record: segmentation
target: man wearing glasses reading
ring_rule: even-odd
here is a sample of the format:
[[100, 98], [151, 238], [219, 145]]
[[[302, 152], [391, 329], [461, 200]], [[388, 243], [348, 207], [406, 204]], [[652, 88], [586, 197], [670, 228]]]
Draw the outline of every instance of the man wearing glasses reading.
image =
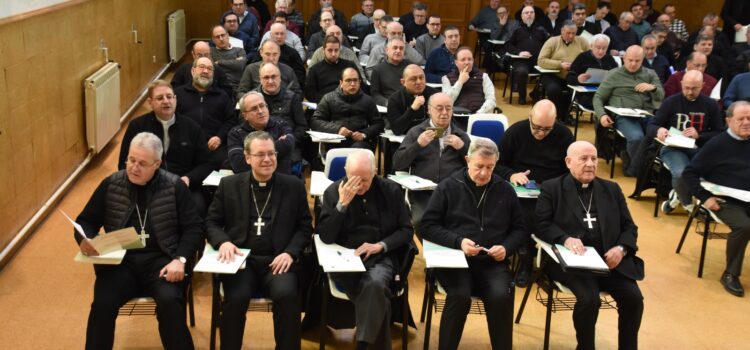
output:
[[232, 170], [236, 173], [250, 170], [252, 165], [246, 161], [245, 148], [245, 138], [254, 131], [265, 131], [270, 134], [274, 141], [278, 161], [277, 172], [284, 174], [291, 174], [291, 161], [295, 143], [295, 138], [292, 127], [282, 119], [270, 116], [268, 106], [262, 94], [257, 91], [250, 91], [241, 98], [239, 102], [244, 122], [230, 131], [228, 137], [228, 155]]
[[[516, 186], [534, 187], [534, 183], [538, 185], [550, 179], [561, 176], [567, 172], [565, 161], [566, 151], [569, 145], [574, 141], [573, 136], [569, 129], [556, 120], [556, 107], [550, 100], [544, 99], [534, 105], [527, 120], [522, 120], [515, 123], [506, 131], [499, 148], [500, 156], [495, 173], [505, 180]], [[516, 277], [516, 285], [523, 288], [527, 285], [532, 266], [532, 261], [534, 256], [533, 241], [529, 240], [519, 250], [521, 261], [520, 269]], [[538, 234], [534, 212], [537, 202], [537, 198], [519, 198], [523, 210], [526, 226], [530, 233]]]

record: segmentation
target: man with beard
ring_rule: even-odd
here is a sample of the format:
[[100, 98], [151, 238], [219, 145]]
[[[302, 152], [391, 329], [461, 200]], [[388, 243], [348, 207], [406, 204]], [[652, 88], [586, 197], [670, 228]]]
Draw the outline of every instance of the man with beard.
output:
[[238, 89], [237, 96], [237, 100], [249, 91], [256, 89], [261, 83], [259, 71], [260, 67], [263, 63], [273, 63], [277, 66], [281, 73], [282, 86], [297, 93], [302, 93], [302, 89], [297, 81], [294, 70], [286, 64], [279, 62], [280, 48], [274, 41], [268, 40], [261, 45], [260, 52], [261, 61], [253, 63], [247, 66], [244, 71]]
[[[193, 83], [192, 70], [193, 62], [180, 65], [173, 75], [171, 82], [172, 87], [176, 88], [183, 85], [188, 85]], [[214, 66], [214, 80], [213, 85], [222, 90], [230, 97], [234, 97], [234, 91], [227, 78], [226, 72], [220, 66]], [[191, 55], [194, 61], [202, 57], [211, 58], [211, 49], [208, 43], [204, 41], [198, 41], [192, 46]]]
[[327, 36], [323, 47], [324, 53], [324, 60], [310, 67], [308, 72], [305, 93], [306, 99], [311, 102], [318, 103], [324, 95], [336, 89], [339, 84], [339, 78], [344, 69], [349, 68], [356, 68], [356, 65], [348, 60], [340, 59], [339, 55], [341, 45], [339, 39], [334, 36]]
[[511, 91], [517, 91], [519, 95], [518, 103], [522, 105], [526, 104], [526, 92], [529, 73], [537, 61], [538, 55], [548, 36], [544, 28], [535, 21], [535, 14], [532, 6], [525, 6], [521, 11], [522, 25], [512, 33], [505, 45], [509, 53], [523, 58], [512, 58], [512, 82]]

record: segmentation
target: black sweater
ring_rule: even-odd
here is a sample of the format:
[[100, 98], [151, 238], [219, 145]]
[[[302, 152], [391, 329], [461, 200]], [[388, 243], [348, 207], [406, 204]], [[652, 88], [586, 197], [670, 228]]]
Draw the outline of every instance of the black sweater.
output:
[[592, 68], [610, 70], [619, 67], [612, 56], [608, 53], [600, 60], [594, 56], [591, 50], [589, 50], [577, 56], [572, 63], [566, 79], [567, 83], [573, 85], [582, 85], [578, 80], [578, 75], [585, 73], [588, 68]]
[[426, 86], [421, 95], [425, 97], [425, 102], [418, 110], [414, 110], [410, 107], [414, 101], [415, 96], [409, 93], [402, 87], [390, 96], [388, 100], [388, 110], [386, 118], [388, 119], [390, 129], [397, 135], [402, 135], [406, 134], [408, 130], [429, 118], [427, 111], [427, 107], [429, 99], [432, 95], [438, 91], [431, 87]]
[[701, 178], [716, 184], [732, 188], [750, 191], [750, 183], [746, 180], [750, 178], [750, 140], [738, 140], [732, 137], [727, 131], [716, 136], [703, 146], [700, 152], [692, 159], [690, 164], [685, 169], [683, 173], [683, 180], [689, 189], [692, 195], [703, 201], [714, 195], [701, 187], [700, 183]]
[[305, 96], [308, 101], [318, 103], [324, 95], [335, 90], [339, 86], [342, 73], [346, 68], [352, 68], [357, 69], [355, 64], [349, 60], [339, 59], [334, 65], [324, 59], [320, 62], [308, 68], [307, 80], [305, 87]]
[[699, 138], [695, 141], [699, 146], [705, 144], [708, 140], [725, 130], [721, 112], [716, 101], [704, 95], [700, 95], [695, 101], [690, 101], [680, 93], [666, 98], [662, 103], [654, 118], [650, 118], [647, 128], [647, 133], [648, 137], [655, 137], [660, 127], [668, 128], [673, 127], [679, 130], [684, 130], [690, 127], [694, 127], [699, 134]]
[[204, 92], [200, 92], [191, 84], [187, 84], [179, 87], [174, 90], [178, 100], [175, 113], [188, 117], [200, 125], [207, 138], [217, 136], [222, 139], [222, 144], [226, 144], [226, 140], [227, 134], [231, 128], [238, 124], [237, 116], [233, 99], [223, 91], [213, 87]]
[[534, 24], [530, 27], [523, 24], [513, 32], [506, 43], [506, 47], [509, 53], [516, 55], [523, 51], [527, 51], [531, 53], [533, 62], [535, 62], [543, 45], [547, 39], [548, 35], [544, 28], [540, 25]]
[[530, 170], [529, 179], [541, 183], [549, 179], [558, 177], [568, 172], [564, 159], [569, 145], [574, 141], [573, 136], [569, 129], [560, 123], [555, 123], [553, 130], [543, 140], [537, 140], [532, 136], [529, 120], [525, 119], [515, 123], [507, 130], [499, 147], [500, 155], [495, 173], [505, 180], [509, 180], [512, 174]]

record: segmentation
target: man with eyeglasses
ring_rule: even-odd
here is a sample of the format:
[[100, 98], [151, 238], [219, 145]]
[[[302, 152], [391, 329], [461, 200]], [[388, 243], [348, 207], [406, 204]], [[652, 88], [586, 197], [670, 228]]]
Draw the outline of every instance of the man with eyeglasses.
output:
[[360, 90], [361, 79], [356, 69], [349, 67], [342, 71], [339, 87], [324, 96], [319, 103], [312, 117], [311, 126], [313, 130], [342, 135], [347, 138], [338, 144], [330, 144], [336, 147], [363, 148], [374, 150], [378, 136], [384, 130], [384, 123], [372, 98]]
[[[372, 29], [375, 18], [374, 0], [361, 0], [361, 11], [350, 18], [350, 33], [363, 39], [365, 35], [369, 34], [368, 31]], [[382, 13], [380, 17], [385, 13], [381, 10]]]
[[[151, 132], [140, 132], [128, 139], [128, 144], [123, 146], [126, 156], [124, 168], [107, 177], [101, 182], [76, 220], [81, 226], [87, 238], [83, 240], [79, 233], [73, 233], [82, 254], [86, 256], [100, 255], [90, 243], [90, 238], [96, 237], [102, 228], [107, 232], [125, 228], [133, 228], [142, 236], [143, 248], [127, 250], [122, 262], [117, 265], [93, 265], [95, 272], [94, 295], [88, 319], [86, 334], [86, 349], [113, 349], [116, 321], [120, 307], [132, 298], [139, 296], [151, 296], [157, 304], [156, 312], [163, 349], [193, 349], [194, 345], [186, 323], [185, 294], [186, 274], [191, 272], [188, 262], [203, 244], [204, 230], [203, 222], [190, 198], [190, 192], [179, 176], [162, 169], [165, 162], [162, 141]], [[172, 95], [168, 83], [161, 81], [149, 99]]]
[[387, 118], [390, 124], [391, 130], [397, 135], [404, 135], [411, 128], [418, 125], [429, 118], [427, 111], [427, 102], [433, 94], [440, 91], [426, 85], [426, 78], [422, 68], [414, 64], [410, 64], [404, 69], [402, 77], [400, 79], [401, 87], [389, 97]]
[[427, 14], [428, 8], [426, 4], [418, 2], [415, 2], [412, 7], [413, 21], [405, 22], [400, 22], [404, 28], [405, 40], [413, 47], [415, 44], [414, 40], [418, 37], [428, 32], [427, 23], [428, 16]]
[[251, 171], [236, 174], [222, 179], [212, 201], [206, 221], [208, 242], [219, 252], [219, 261], [230, 262], [242, 255], [240, 248], [251, 249], [245, 264], [236, 274], [223, 274], [219, 276], [224, 292], [220, 323], [221, 349], [238, 349], [242, 347], [247, 311], [250, 300], [260, 292], [273, 301], [273, 327], [276, 349], [297, 350], [301, 348], [301, 299], [299, 283], [300, 263], [304, 249], [308, 246], [312, 231], [312, 221], [307, 202], [304, 181], [277, 171], [277, 156], [274, 137], [265, 131], [253, 131], [244, 140], [244, 157]]
[[434, 14], [429, 16], [427, 23], [428, 32], [416, 38], [415, 49], [419, 52], [422, 57], [429, 57], [430, 53], [444, 44], [445, 36], [441, 34], [441, 20], [440, 16]]
[[238, 18], [239, 22], [239, 30], [245, 33], [252, 40], [257, 44], [260, 37], [258, 19], [251, 13], [248, 10], [245, 0], [232, 0], [232, 9], [222, 14], [220, 22], [221, 26], [225, 24], [226, 16], [231, 13], [235, 14]]
[[305, 67], [299, 52], [292, 47], [286, 44], [286, 36], [287, 30], [284, 24], [276, 23], [271, 26], [271, 40], [278, 44], [280, 49], [279, 61], [287, 65], [293, 69], [298, 82], [300, 86], [304, 87], [306, 74]]
[[242, 42], [242, 46], [246, 53], [247, 60], [250, 62], [256, 60], [258, 48], [258, 38], [251, 38], [244, 32], [239, 29], [239, 20], [236, 14], [230, 12], [224, 16], [223, 26], [231, 38], [229, 39], [237, 39]]
[[333, 5], [333, 0], [319, 0], [321, 9], [318, 10], [312, 14], [308, 21], [308, 35], [310, 35], [321, 31], [320, 22], [322, 17], [322, 13], [327, 12], [331, 13], [333, 16], [334, 23], [340, 27], [345, 34], [349, 34], [349, 26], [347, 22], [346, 17], [343, 12], [338, 9], [335, 9]]
[[[307, 57], [312, 57], [317, 49], [323, 46], [325, 38], [328, 34], [327, 33], [328, 28], [336, 24], [333, 19], [333, 15], [328, 11], [322, 11], [320, 19], [320, 30], [317, 32], [312, 34], [309, 39], [307, 43]], [[351, 47], [351, 43], [349, 42], [348, 37], [342, 35], [342, 38], [339, 39], [342, 45], [346, 47]], [[342, 27], [338, 27], [341, 32], [343, 33]]]
[[261, 43], [260, 52], [261, 61], [255, 62], [246, 66], [239, 85], [236, 98], [238, 100], [246, 93], [257, 88], [261, 83], [259, 70], [261, 65], [265, 63], [274, 63], [281, 72], [281, 86], [296, 93], [302, 94], [302, 89], [296, 78], [295, 72], [291, 67], [284, 63], [279, 62], [280, 52], [280, 48], [272, 39]]
[[[192, 62], [180, 65], [173, 75], [171, 82], [172, 87], [176, 88], [180, 86], [193, 83], [192, 70], [193, 66]], [[228, 80], [225, 70], [218, 66], [214, 66], [214, 81], [213, 85], [222, 90], [229, 96], [234, 97], [234, 91]], [[202, 57], [211, 59], [211, 49], [207, 41], [198, 41], [193, 44], [191, 51], [191, 55], [194, 61]]]
[[303, 61], [307, 57], [305, 48], [300, 37], [288, 27], [287, 16], [285, 12], [277, 12], [268, 24], [268, 30], [263, 35], [261, 39], [261, 43], [268, 41], [274, 33], [273, 34], [270, 27], [277, 23], [284, 26], [285, 30], [284, 42], [286, 46], [293, 48], [298, 54]]
[[702, 95], [710, 96], [713, 89], [717, 83], [717, 79], [704, 72], [707, 66], [707, 58], [705, 54], [696, 51], [688, 55], [686, 62], [686, 69], [678, 71], [671, 75], [664, 85], [665, 97], [669, 97], [681, 92], [681, 82], [687, 71], [695, 70], [702, 73], [703, 83], [701, 90]]
[[215, 66], [220, 66], [226, 71], [228, 80], [234, 91], [237, 90], [242, 75], [247, 62], [246, 54], [243, 48], [239, 47], [233, 47], [230, 42], [226, 29], [221, 25], [217, 25], [212, 28], [212, 41], [214, 45], [211, 49], [211, 58]]
[[175, 94], [180, 101], [175, 112], [188, 117], [200, 125], [207, 138], [207, 146], [219, 163], [225, 163], [227, 155], [226, 144], [228, 131], [237, 124], [234, 100], [223, 91], [213, 86], [213, 76], [214, 66], [209, 58], [200, 58], [193, 63], [193, 84], [180, 86], [174, 90]]
[[[452, 122], [452, 99], [444, 93], [436, 93], [429, 98], [428, 107], [430, 118], [411, 128], [406, 135], [393, 157], [393, 168], [397, 171], [408, 171], [412, 174], [438, 183], [463, 167], [465, 163], [464, 158], [467, 152], [470, 141], [468, 134]], [[409, 200], [411, 204], [412, 224], [418, 227], [433, 191], [409, 191]]]
[[208, 147], [207, 138], [200, 125], [188, 117], [176, 112], [177, 104], [177, 99], [172, 88], [166, 81], [157, 80], [149, 85], [147, 102], [153, 110], [134, 119], [129, 123], [122, 140], [118, 163], [118, 169], [125, 169], [131, 141], [136, 135], [142, 132], [149, 132], [157, 136], [163, 143], [160, 167], [168, 172], [178, 175], [181, 179], [190, 189], [191, 197], [196, 206], [197, 211], [201, 216], [205, 215], [206, 205], [202, 190], [202, 182], [212, 171], [220, 166], [219, 157], [212, 154]]
[[246, 163], [245, 150], [245, 138], [254, 131], [265, 131], [273, 137], [278, 164], [277, 171], [283, 174], [291, 174], [292, 156], [296, 142], [292, 127], [282, 119], [271, 117], [268, 106], [262, 93], [255, 91], [250, 91], [241, 98], [239, 103], [244, 122], [230, 130], [228, 137], [228, 155], [232, 170], [236, 173], [244, 172], [250, 170], [252, 164]]
[[[566, 150], [574, 140], [572, 133], [566, 126], [556, 120], [557, 112], [554, 104], [549, 100], [545, 99], [537, 102], [532, 108], [528, 118], [517, 122], [508, 128], [503, 137], [499, 150], [500, 157], [495, 172], [504, 180], [515, 186], [533, 188], [551, 179], [564, 175], [568, 171], [565, 162]], [[534, 244], [533, 240], [528, 240], [519, 249], [520, 267], [516, 277], [516, 285], [523, 288], [527, 286], [532, 268], [535, 255]], [[529, 233], [539, 234], [536, 222], [535, 210], [537, 198], [519, 198], [527, 229]]]
[[305, 95], [306, 99], [310, 102], [317, 103], [328, 93], [335, 90], [339, 85], [339, 78], [344, 69], [349, 68], [356, 68], [355, 64], [348, 60], [340, 59], [340, 51], [341, 45], [339, 39], [332, 35], [326, 37], [323, 48], [324, 58], [323, 60], [309, 67], [306, 84]]
[[309, 128], [302, 106], [303, 96], [290, 90], [283, 88], [281, 82], [280, 72], [277, 66], [272, 63], [265, 63], [261, 65], [259, 73], [261, 81], [261, 85], [255, 90], [263, 95], [269, 111], [270, 117], [283, 120], [292, 128], [295, 139], [295, 146], [291, 156], [292, 166], [292, 173], [296, 175], [300, 175], [302, 170], [301, 160], [302, 140], [307, 137], [306, 132]]

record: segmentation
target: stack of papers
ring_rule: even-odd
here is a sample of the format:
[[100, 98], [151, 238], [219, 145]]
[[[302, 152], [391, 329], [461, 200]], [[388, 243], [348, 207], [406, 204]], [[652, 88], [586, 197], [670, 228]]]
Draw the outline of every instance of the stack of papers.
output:
[[516, 186], [511, 183], [511, 185], [519, 198], [538, 198], [540, 194], [540, 190], [538, 189], [529, 189], [522, 185], [520, 186]]
[[645, 110], [632, 108], [623, 108], [610, 106], [606, 106], [605, 108], [615, 114], [621, 116], [632, 117], [636, 117], [640, 118], [648, 116], [652, 116], [653, 114]]
[[[115, 265], [120, 264], [126, 253], [126, 249], [137, 249], [146, 247], [133, 227], [126, 228], [98, 235], [92, 239], [90, 239], [90, 243], [99, 254], [98, 256], [85, 256], [79, 251], [73, 259], [77, 262], [99, 264]], [[60, 211], [74, 227], [76, 232], [84, 239], [89, 239], [83, 230], [82, 226], [70, 218], [64, 211]]]
[[468, 268], [468, 263], [462, 250], [450, 248], [436, 244], [426, 240], [423, 240], [423, 249], [427, 268]]
[[218, 171], [212, 171], [203, 181], [202, 186], [209, 186], [218, 187], [222, 178], [235, 174], [232, 170], [226, 169], [222, 169]]
[[410, 175], [388, 175], [388, 178], [392, 180], [407, 189], [413, 191], [434, 190], [438, 185], [431, 180], [422, 178], [418, 176], [408, 174]]
[[657, 138], [657, 141], [665, 145], [666, 146], [680, 148], [694, 149], [697, 148], [695, 139], [683, 136], [681, 131], [673, 127], [669, 128], [669, 133], [666, 139], [662, 141]]
[[337, 143], [341, 142], [341, 141], [346, 139], [344, 136], [337, 134], [321, 132], [309, 130], [306, 132], [310, 135], [313, 142]]
[[324, 172], [318, 171], [312, 171], [311, 174], [310, 189], [309, 191], [311, 196], [318, 197], [323, 195], [325, 191], [333, 182], [326, 176]]
[[590, 78], [584, 83], [589, 84], [600, 84], [604, 79], [609, 71], [608, 70], [592, 68], [588, 68], [586, 72], [584, 73], [590, 75]]
[[719, 185], [712, 183], [708, 181], [702, 180], [701, 182], [701, 186], [713, 194], [719, 196], [724, 196], [734, 198], [741, 201], [746, 202], [750, 202], [750, 191], [742, 190]]
[[604, 260], [600, 257], [595, 248], [586, 245], [586, 252], [582, 255], [577, 255], [572, 252], [562, 245], [556, 243], [552, 248], [564, 272], [580, 272], [591, 273], [599, 275], [609, 275], [610, 271]]
[[323, 243], [318, 234], [314, 235], [314, 240], [319, 264], [326, 273], [331, 272], [365, 272], [366, 270], [360, 257], [354, 254], [355, 250], [351, 249], [345, 248], [337, 244], [329, 244]]
[[219, 252], [212, 248], [211, 244], [206, 244], [203, 253], [202, 257], [194, 267], [194, 271], [199, 272], [227, 274], [235, 274], [244, 264], [250, 253], [250, 249], [239, 248], [239, 249], [243, 255], [235, 255], [234, 261], [230, 262], [221, 262], [218, 260]]

